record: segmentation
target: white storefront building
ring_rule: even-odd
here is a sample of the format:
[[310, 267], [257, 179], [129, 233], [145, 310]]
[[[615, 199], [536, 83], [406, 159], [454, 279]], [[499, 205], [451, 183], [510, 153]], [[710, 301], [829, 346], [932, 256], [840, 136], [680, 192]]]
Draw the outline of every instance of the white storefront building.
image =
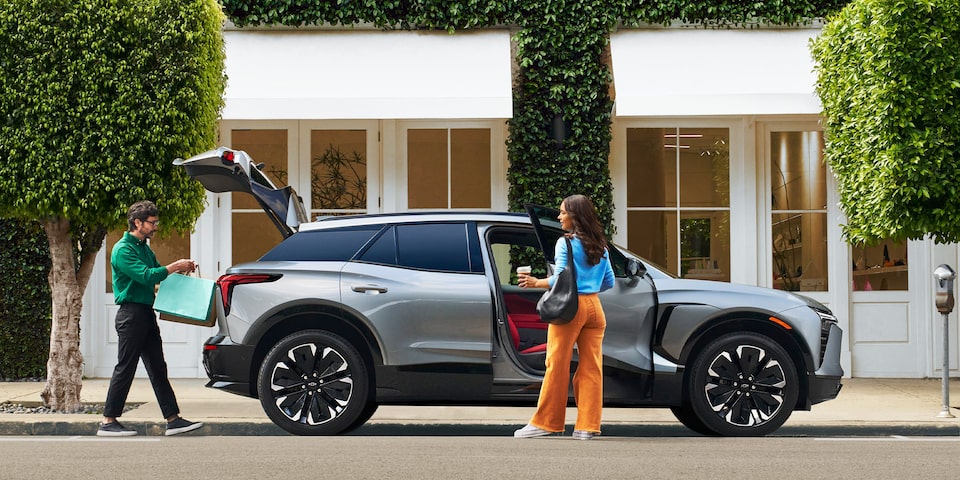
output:
[[[940, 377], [942, 362], [942, 322], [934, 307], [933, 269], [942, 262], [957, 267], [959, 248], [930, 241], [888, 242], [869, 247], [848, 245], [841, 237], [842, 216], [832, 175], [822, 161], [823, 135], [809, 43], [818, 29], [699, 30], [682, 27], [621, 31], [610, 35], [615, 104], [610, 161], [617, 231], [614, 241], [679, 275], [796, 290], [831, 307], [845, 332], [842, 360], [845, 371], [853, 377]], [[507, 209], [507, 121], [512, 115], [513, 56], [509, 30], [456, 33], [321, 29], [226, 30], [228, 81], [219, 144], [248, 151], [278, 183], [294, 185], [312, 216], [356, 212], [378, 213], [428, 209]], [[208, 205], [191, 235], [153, 242], [161, 262], [189, 256], [199, 262], [203, 277], [216, 278], [234, 263], [256, 259], [281, 238], [253, 201], [242, 194], [208, 194]], [[116, 360], [115, 307], [110, 289], [108, 252], [119, 233], [110, 234], [87, 289], [81, 323], [86, 377], [109, 377]], [[160, 322], [171, 377], [205, 377], [200, 351], [214, 329]], [[958, 375], [957, 312], [950, 315], [950, 375]], [[326, 187], [333, 169], [345, 174], [346, 194]]]

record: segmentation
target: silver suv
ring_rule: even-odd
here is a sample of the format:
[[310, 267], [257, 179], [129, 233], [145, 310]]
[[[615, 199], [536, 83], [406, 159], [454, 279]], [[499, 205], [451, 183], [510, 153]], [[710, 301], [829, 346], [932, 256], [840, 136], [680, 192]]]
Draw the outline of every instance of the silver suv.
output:
[[[449, 211], [331, 217], [305, 223], [298, 196], [288, 187], [276, 188], [244, 152], [222, 148], [175, 162], [212, 192], [243, 191], [254, 195], [286, 238], [257, 261], [232, 266], [218, 281], [218, 333], [206, 341], [202, 357], [212, 387], [259, 399], [268, 417], [286, 431], [301, 435], [341, 434], [363, 425], [381, 404], [535, 405], [544, 369], [546, 326], [538, 317], [534, 306], [542, 291], [515, 286], [516, 266], [533, 264], [535, 276], [547, 273], [556, 241], [562, 233], [555, 210], [529, 205], [526, 214]], [[830, 309], [808, 298], [777, 290], [719, 282], [678, 279], [617, 245], [610, 249], [617, 285], [600, 295], [608, 319], [604, 344], [604, 401], [607, 406], [668, 407], [686, 427], [705, 435], [753, 436], [769, 434], [781, 426], [793, 412], [836, 397], [841, 387], [840, 345], [842, 333]]]

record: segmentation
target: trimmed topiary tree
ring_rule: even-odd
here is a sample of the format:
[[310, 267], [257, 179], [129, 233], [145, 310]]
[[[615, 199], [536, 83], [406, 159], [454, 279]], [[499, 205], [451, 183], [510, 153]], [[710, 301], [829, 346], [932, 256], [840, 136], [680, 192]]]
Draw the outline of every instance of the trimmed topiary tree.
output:
[[0, 217], [39, 221], [48, 239], [51, 263], [49, 281], [52, 298], [52, 321], [46, 386], [42, 394], [46, 406], [59, 411], [79, 410], [83, 358], [79, 349], [79, 324], [82, 296], [107, 231], [126, 227], [125, 209], [136, 200], [153, 199], [160, 208], [167, 228], [188, 232], [202, 211], [205, 199], [201, 186], [171, 165], [172, 159], [205, 150], [215, 145], [224, 88], [223, 16], [217, 0], [143, 0], [135, 2], [100, 0], [24, 0], [0, 3], [0, 141]]
[[831, 19], [811, 48], [817, 62], [819, 81], [817, 89], [827, 118], [826, 157], [837, 178], [842, 207], [848, 219], [843, 231], [851, 243], [874, 243], [882, 239], [920, 239], [929, 234], [936, 242], [960, 242], [960, 57], [960, 0], [856, 0]]

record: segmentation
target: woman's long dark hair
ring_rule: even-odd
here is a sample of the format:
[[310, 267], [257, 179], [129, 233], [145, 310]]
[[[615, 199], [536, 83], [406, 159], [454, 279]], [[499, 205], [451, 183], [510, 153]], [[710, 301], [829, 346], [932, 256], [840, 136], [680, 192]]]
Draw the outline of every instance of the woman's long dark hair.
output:
[[561, 202], [573, 222], [573, 233], [581, 240], [590, 265], [595, 265], [599, 263], [607, 247], [607, 242], [595, 208], [591, 200], [583, 195], [576, 194], [567, 197]]

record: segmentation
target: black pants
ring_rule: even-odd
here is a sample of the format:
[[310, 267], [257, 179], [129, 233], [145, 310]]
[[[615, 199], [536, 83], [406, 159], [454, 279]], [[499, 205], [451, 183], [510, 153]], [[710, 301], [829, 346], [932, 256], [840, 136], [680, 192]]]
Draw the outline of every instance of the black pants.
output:
[[167, 366], [164, 359], [159, 328], [156, 317], [151, 305], [128, 303], [121, 305], [116, 316], [116, 328], [119, 338], [118, 361], [113, 373], [109, 386], [105, 403], [104, 417], [120, 417], [136, 372], [139, 360], [142, 360], [150, 380], [164, 418], [180, 414], [175, 395], [168, 379]]

